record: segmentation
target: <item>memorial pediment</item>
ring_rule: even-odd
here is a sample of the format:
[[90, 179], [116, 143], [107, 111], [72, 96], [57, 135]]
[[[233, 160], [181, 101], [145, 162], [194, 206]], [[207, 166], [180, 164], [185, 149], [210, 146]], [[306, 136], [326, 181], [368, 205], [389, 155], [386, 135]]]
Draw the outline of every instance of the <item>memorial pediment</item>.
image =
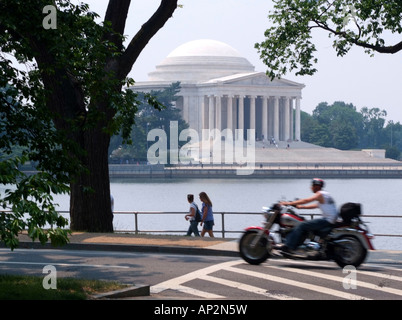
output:
[[215, 83], [231, 85], [256, 86], [269, 87], [304, 87], [304, 85], [302, 84], [285, 79], [277, 79], [271, 80], [265, 73], [261, 72], [254, 72], [256, 73], [237, 74], [225, 77], [213, 79], [210, 80], [206, 83]]

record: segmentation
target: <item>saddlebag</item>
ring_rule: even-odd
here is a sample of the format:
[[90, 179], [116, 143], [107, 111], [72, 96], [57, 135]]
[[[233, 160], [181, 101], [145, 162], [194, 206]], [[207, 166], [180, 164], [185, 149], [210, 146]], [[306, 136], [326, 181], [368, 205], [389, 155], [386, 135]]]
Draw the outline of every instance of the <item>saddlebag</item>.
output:
[[348, 203], [343, 204], [340, 209], [340, 215], [342, 219], [345, 223], [349, 224], [353, 218], [359, 218], [359, 217], [361, 214], [361, 204], [357, 203], [348, 202]]

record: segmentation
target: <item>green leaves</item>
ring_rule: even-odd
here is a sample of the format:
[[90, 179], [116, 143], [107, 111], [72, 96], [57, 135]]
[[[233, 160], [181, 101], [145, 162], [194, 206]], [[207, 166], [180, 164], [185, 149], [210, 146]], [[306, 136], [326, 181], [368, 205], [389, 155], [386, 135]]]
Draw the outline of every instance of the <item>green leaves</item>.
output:
[[3, 208], [8, 210], [8, 212], [0, 213], [0, 238], [8, 246], [12, 249], [18, 247], [18, 234], [27, 228], [29, 236], [34, 240], [38, 239], [43, 244], [50, 240], [53, 245], [64, 244], [68, 242], [68, 230], [66, 228], [68, 221], [57, 212], [56, 206], [53, 202], [53, 194], [68, 193], [68, 186], [59, 182], [55, 177], [48, 173], [40, 172], [30, 176], [26, 176], [20, 171], [16, 172], [8, 171], [8, 183], [13, 183], [13, 188], [7, 189], [4, 196], [1, 194], [0, 204]]
[[402, 3], [398, 1], [372, 0], [368, 1], [342, 0], [329, 1], [323, 0], [279, 0], [275, 2], [274, 11], [270, 13], [268, 17], [273, 26], [266, 30], [265, 34], [266, 40], [255, 45], [263, 61], [268, 67], [267, 74], [273, 79], [295, 70], [297, 75], [312, 75], [318, 70], [313, 66], [318, 62], [314, 56], [316, 48], [312, 40], [312, 30], [317, 29], [323, 30], [333, 37], [333, 46], [339, 56], [346, 55], [352, 46], [361, 46], [370, 54], [375, 51], [382, 53], [395, 53], [402, 50], [402, 41], [393, 45], [388, 45], [382, 35], [387, 32], [402, 34]]
[[391, 157], [395, 159], [399, 159], [400, 150], [402, 150], [402, 124], [389, 121], [386, 126], [386, 111], [378, 108], [370, 108], [364, 107], [358, 112], [353, 104], [348, 104], [338, 101], [330, 105], [325, 102], [320, 103], [314, 110], [312, 116], [302, 112], [302, 140], [311, 143], [326, 147], [333, 147], [339, 149], [345, 150], [361, 148], [376, 148], [389, 150], [387, 157]]
[[[176, 82], [169, 87], [159, 91], [153, 91], [150, 93], [138, 93], [136, 105], [138, 111], [131, 117], [132, 121], [135, 117], [135, 125], [127, 123], [124, 127], [128, 131], [122, 131], [120, 135], [112, 137], [110, 148], [111, 159], [117, 162], [135, 158], [137, 160], [145, 161], [147, 158], [147, 135], [150, 130], [157, 128], [169, 131], [170, 121], [179, 121], [179, 131], [189, 127], [181, 117], [179, 109], [174, 107], [173, 102], [178, 99], [176, 95], [180, 89], [180, 83]], [[168, 134], [168, 146], [170, 139]], [[121, 116], [118, 112], [117, 116]]]
[[[104, 131], [110, 130], [110, 134], [119, 130], [119, 126], [132, 115], [134, 95], [131, 91], [122, 95], [120, 90], [124, 82], [130, 84], [131, 80], [121, 81], [116, 78], [112, 67], [113, 61], [121, 55], [120, 49], [106, 36], [111, 34], [118, 37], [109, 26], [96, 23], [97, 14], [89, 11], [88, 5], [82, 4], [74, 5], [72, 1], [60, 0], [53, 2], [57, 9], [57, 29], [45, 30], [42, 25], [43, 15], [42, 8], [50, 2], [46, 0], [5, 0], [0, 2], [0, 184], [12, 186], [0, 195], [0, 206], [9, 212], [0, 214], [0, 240], [13, 249], [18, 245], [18, 234], [26, 229], [33, 240], [38, 239], [43, 243], [49, 240], [54, 244], [62, 244], [68, 241], [67, 220], [58, 214], [54, 203], [53, 194], [69, 193], [69, 184], [77, 176], [84, 171], [82, 159], [86, 156], [76, 137], [81, 137], [83, 133], [101, 125]], [[124, 117], [106, 125], [118, 110], [125, 110]], [[20, 168], [26, 164], [38, 171], [32, 175], [25, 174]], [[73, 91], [64, 90], [72, 87]]]

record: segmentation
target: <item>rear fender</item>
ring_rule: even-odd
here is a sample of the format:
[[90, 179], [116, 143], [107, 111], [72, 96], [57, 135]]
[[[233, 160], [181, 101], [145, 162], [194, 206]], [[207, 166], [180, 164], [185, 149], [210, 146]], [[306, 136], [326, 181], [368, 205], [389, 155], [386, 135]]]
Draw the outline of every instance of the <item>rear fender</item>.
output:
[[262, 231], [267, 235], [269, 235], [269, 230], [264, 230], [264, 228], [259, 226], [252, 226], [245, 229], [246, 232], [251, 231], [262, 232]]
[[370, 240], [371, 235], [368, 235], [367, 233], [362, 230], [360, 230], [348, 227], [344, 227], [340, 228], [336, 228], [332, 230], [332, 235], [335, 240], [345, 235], [350, 235], [355, 237], [360, 240], [360, 241], [365, 248], [365, 249], [370, 250], [374, 250], [374, 248]]

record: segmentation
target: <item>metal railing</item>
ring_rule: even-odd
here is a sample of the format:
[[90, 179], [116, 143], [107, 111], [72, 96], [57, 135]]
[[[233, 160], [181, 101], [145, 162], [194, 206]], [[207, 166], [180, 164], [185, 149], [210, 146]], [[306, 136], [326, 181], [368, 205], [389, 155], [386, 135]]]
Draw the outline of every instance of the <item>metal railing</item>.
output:
[[[189, 212], [174, 212], [152, 211], [116, 211], [112, 213], [115, 215], [134, 215], [133, 224], [133, 228], [125, 230], [115, 230], [115, 232], [122, 232], [138, 234], [148, 234], [146, 233], [155, 234], [175, 234], [179, 233], [181, 234], [185, 233], [188, 229], [174, 230], [155, 230], [139, 229], [139, 216], [154, 215], [179, 215], [182, 217]], [[227, 230], [225, 227], [225, 217], [229, 215], [257, 216], [262, 216], [262, 213], [229, 212], [214, 212], [214, 216], [216, 221], [216, 216], [220, 216], [221, 230], [214, 229], [214, 233], [222, 234], [222, 238], [226, 238], [226, 234], [232, 234], [241, 233], [245, 230]], [[402, 215], [369, 215], [365, 214], [362, 216], [362, 220], [366, 220], [372, 218], [398, 218], [402, 219]], [[389, 234], [384, 233], [380, 234], [374, 234], [374, 236], [379, 237], [398, 237], [402, 238], [402, 234]], [[322, 216], [318, 213], [300, 213], [301, 216], [309, 217], [312, 219], [316, 216]], [[70, 211], [59, 211], [60, 214], [64, 215], [68, 215]], [[0, 213], [4, 213], [11, 212], [5, 210], [0, 210]]]
[[[183, 216], [189, 213], [187, 212], [174, 212], [152, 211], [115, 211], [113, 215], [134, 215], [134, 229], [130, 230], [114, 230], [117, 232], [132, 232], [136, 234], [145, 233], [159, 233], [161, 234], [178, 233], [182, 234], [188, 230], [181, 229], [183, 230], [152, 230], [140, 229], [139, 226], [138, 219], [140, 215], [178, 215]], [[227, 230], [225, 227], [225, 216], [231, 215], [256, 216], [262, 216], [262, 213], [229, 212], [214, 212], [214, 216], [219, 216], [220, 214], [221, 229], [217, 231], [214, 227], [214, 233], [222, 234], [222, 238], [225, 238], [226, 234], [232, 234], [241, 233], [245, 230]], [[402, 215], [368, 215], [364, 214], [363, 219], [370, 218], [402, 218]], [[374, 236], [383, 237], [401, 237], [402, 239], [402, 234], [374, 234]], [[309, 217], [312, 219], [316, 216], [322, 216], [318, 213], [300, 213], [301, 216]]]

